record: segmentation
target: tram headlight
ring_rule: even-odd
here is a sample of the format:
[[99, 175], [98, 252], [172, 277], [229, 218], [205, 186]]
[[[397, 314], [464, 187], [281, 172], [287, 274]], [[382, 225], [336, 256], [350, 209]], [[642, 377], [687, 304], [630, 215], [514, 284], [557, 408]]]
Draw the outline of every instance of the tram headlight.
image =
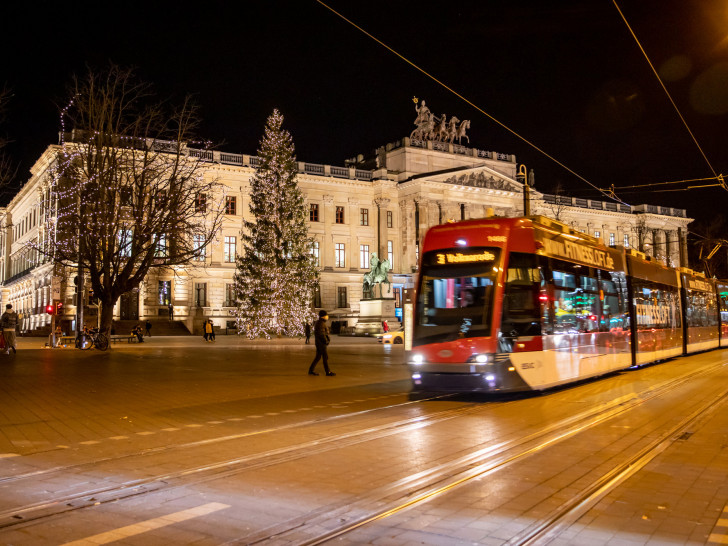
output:
[[467, 361], [471, 363], [486, 364], [491, 362], [491, 355], [487, 354], [475, 354], [470, 356]]
[[424, 359], [423, 355], [419, 354], [416, 354], [412, 356], [412, 363], [415, 364], [422, 364], [424, 361]]
[[485, 380], [490, 382], [495, 380], [495, 375], [491, 374], [489, 374], [484, 377]]

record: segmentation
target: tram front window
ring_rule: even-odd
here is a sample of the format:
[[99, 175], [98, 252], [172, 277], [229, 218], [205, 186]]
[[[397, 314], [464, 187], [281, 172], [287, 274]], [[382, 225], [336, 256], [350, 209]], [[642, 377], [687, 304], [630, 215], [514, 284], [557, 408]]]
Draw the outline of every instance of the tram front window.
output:
[[450, 341], [458, 338], [484, 336], [490, 336], [492, 308], [492, 295], [496, 274], [491, 265], [486, 272], [482, 266], [460, 266], [450, 269], [436, 268], [423, 268], [415, 320], [414, 337], [414, 344]]

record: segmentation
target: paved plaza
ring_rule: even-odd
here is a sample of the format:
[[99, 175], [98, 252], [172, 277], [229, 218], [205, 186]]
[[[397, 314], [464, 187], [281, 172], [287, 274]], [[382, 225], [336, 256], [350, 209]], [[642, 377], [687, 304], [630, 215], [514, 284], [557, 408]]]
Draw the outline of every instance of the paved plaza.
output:
[[[553, 544], [628, 546], [640, 544], [728, 544], [728, 416], [720, 389], [725, 391], [728, 351], [714, 351], [535, 396], [432, 396], [426, 399], [411, 395], [402, 346], [383, 346], [368, 338], [332, 337], [330, 364], [337, 377], [306, 375], [315, 348], [298, 339], [247, 340], [221, 334], [213, 344], [196, 337], [151, 337], [142, 344], [120, 343], [107, 352], [43, 348], [45, 340], [21, 337], [17, 355], [0, 355], [0, 544], [201, 544], [300, 544], [328, 542], [343, 544], [517, 544], [526, 531], [559, 511], [564, 502], [624, 457], [631, 456], [698, 407], [715, 401], [715, 408], [628, 479], [608, 491], [555, 538]], [[594, 425], [594, 434], [547, 438], [543, 448], [528, 444], [546, 429], [583, 413], [634, 403], [634, 409]], [[651, 398], [641, 393], [693, 371], [699, 374], [678, 387], [675, 397]], [[464, 479], [467, 473], [499, 456], [515, 458], [503, 469]], [[517, 460], [512, 452], [525, 441], [532, 451]], [[360, 528], [350, 524], [380, 514]]]

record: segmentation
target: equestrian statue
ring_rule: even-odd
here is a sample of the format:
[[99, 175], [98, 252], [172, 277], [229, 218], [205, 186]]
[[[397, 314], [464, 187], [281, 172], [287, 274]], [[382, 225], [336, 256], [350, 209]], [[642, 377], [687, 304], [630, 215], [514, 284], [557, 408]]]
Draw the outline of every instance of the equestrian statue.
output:
[[380, 285], [380, 298], [383, 298], [383, 291], [382, 284], [388, 284], [388, 293], [391, 293], [391, 284], [388, 278], [388, 273], [391, 268], [391, 264], [389, 260], [379, 260], [376, 253], [372, 253], [370, 261], [370, 272], [364, 274], [363, 283], [363, 296], [366, 298], [374, 298], [376, 285]]

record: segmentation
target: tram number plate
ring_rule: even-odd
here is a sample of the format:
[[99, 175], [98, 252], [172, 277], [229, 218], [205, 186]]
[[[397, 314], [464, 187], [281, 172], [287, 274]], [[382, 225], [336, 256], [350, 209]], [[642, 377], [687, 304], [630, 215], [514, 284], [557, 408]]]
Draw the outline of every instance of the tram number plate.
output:
[[533, 369], [536, 367], [534, 362], [526, 362], [521, 365], [522, 369]]

